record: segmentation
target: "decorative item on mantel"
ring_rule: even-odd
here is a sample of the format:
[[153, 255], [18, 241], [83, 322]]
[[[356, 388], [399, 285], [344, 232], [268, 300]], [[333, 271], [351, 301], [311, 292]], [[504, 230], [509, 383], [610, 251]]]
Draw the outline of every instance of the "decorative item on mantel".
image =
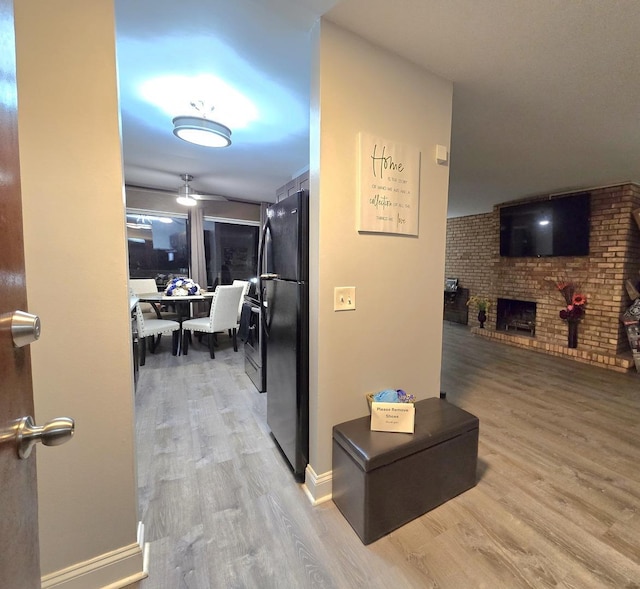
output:
[[566, 307], [559, 312], [559, 317], [566, 321], [568, 329], [568, 348], [577, 348], [578, 338], [578, 325], [585, 315], [585, 306], [587, 301], [586, 297], [578, 292], [579, 286], [576, 282], [566, 281], [556, 281], [555, 286], [565, 299]]
[[474, 295], [467, 300], [467, 305], [470, 306], [476, 307], [478, 311], [478, 320], [480, 324], [480, 328], [484, 330], [484, 324], [487, 319], [487, 312], [491, 304], [490, 300], [484, 296], [478, 295]]

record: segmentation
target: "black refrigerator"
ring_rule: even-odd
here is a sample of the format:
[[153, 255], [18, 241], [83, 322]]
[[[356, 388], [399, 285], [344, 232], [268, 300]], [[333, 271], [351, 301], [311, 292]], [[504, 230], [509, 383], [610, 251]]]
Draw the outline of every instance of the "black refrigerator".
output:
[[260, 244], [260, 288], [262, 309], [263, 339], [266, 350], [267, 423], [277, 444], [290, 466], [297, 481], [303, 481], [308, 459], [309, 436], [308, 313], [308, 191], [300, 191], [268, 207]]

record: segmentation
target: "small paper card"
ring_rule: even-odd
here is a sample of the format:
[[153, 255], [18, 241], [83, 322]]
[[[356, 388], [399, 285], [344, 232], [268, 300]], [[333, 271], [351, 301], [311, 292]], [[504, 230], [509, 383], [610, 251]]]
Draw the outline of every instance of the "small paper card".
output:
[[380, 431], [406, 433], [414, 433], [415, 417], [415, 408], [413, 403], [394, 403], [372, 402], [371, 423], [371, 431]]

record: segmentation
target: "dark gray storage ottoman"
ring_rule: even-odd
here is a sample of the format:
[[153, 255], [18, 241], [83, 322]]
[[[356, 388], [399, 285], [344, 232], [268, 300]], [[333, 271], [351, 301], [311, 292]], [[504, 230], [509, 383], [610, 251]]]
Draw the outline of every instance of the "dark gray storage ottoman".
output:
[[440, 398], [430, 398], [415, 403], [415, 434], [370, 431], [370, 416], [364, 417], [333, 426], [333, 500], [364, 544], [368, 544], [474, 486], [476, 482], [479, 424], [478, 418]]

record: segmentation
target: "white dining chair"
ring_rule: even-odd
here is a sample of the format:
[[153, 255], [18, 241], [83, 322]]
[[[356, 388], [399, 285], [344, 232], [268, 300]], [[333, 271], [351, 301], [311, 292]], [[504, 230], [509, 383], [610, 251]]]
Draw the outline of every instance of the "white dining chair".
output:
[[[133, 279], [129, 278], [129, 288], [137, 295], [154, 293], [158, 293], [158, 288], [155, 279], [151, 278], [147, 279]], [[151, 303], [145, 302], [141, 302], [140, 304], [145, 319], [162, 319], [175, 320], [178, 316], [176, 312], [162, 309], [157, 310]]]
[[160, 342], [161, 335], [172, 334], [172, 355], [176, 356], [178, 351], [178, 347], [180, 340], [180, 324], [176, 321], [160, 319], [149, 319], [145, 317], [139, 302], [138, 302], [135, 309], [136, 325], [139, 343], [138, 347], [139, 351], [139, 366], [145, 366], [147, 343], [149, 346], [150, 352], [154, 353]]
[[[129, 279], [129, 288], [135, 295], [159, 292], [155, 281], [152, 277], [148, 279]], [[153, 306], [149, 303], [141, 302], [140, 305], [143, 315], [145, 319], [157, 319], [159, 318]]]
[[211, 359], [215, 358], [214, 348], [215, 342], [215, 333], [220, 332], [230, 331], [233, 343], [234, 351], [238, 351], [236, 334], [238, 325], [238, 307], [243, 296], [244, 286], [222, 285], [217, 287], [212, 298], [210, 312], [208, 317], [192, 319], [182, 322], [182, 353], [187, 356], [191, 331], [208, 334], [208, 343]]
[[244, 297], [247, 295], [250, 288], [250, 282], [248, 281], [237, 280], [233, 280], [232, 286], [242, 286], [243, 288], [242, 296], [240, 298], [238, 309], [238, 324], [239, 326], [241, 315], [242, 309], [244, 301]]

